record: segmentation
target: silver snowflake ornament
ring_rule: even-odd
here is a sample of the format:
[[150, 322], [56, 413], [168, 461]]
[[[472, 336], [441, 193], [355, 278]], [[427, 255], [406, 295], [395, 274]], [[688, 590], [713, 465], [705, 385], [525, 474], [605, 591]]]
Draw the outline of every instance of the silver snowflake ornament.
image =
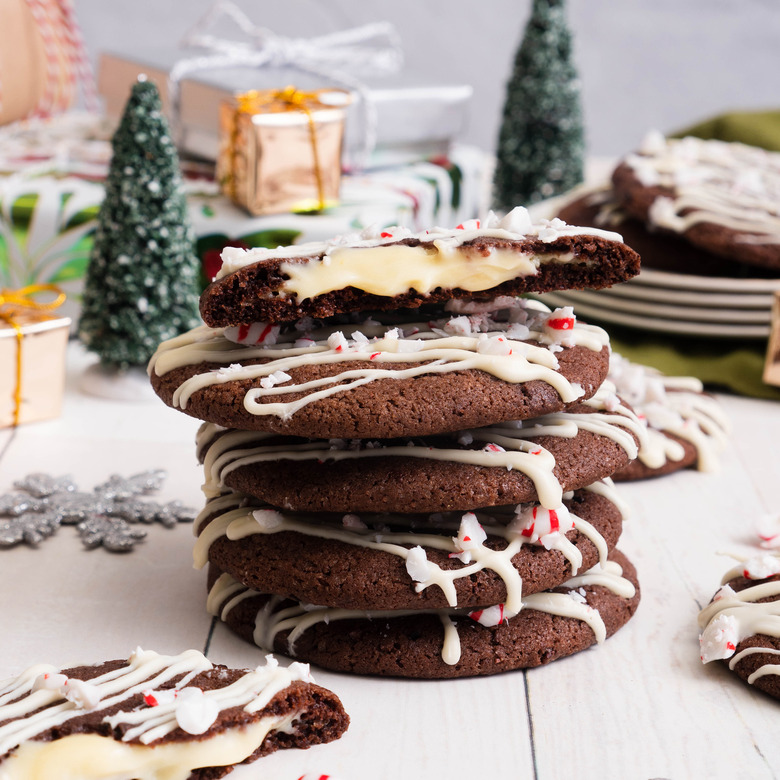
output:
[[77, 529], [83, 543], [89, 550], [102, 545], [105, 549], [115, 552], [126, 552], [132, 550], [135, 545], [146, 536], [146, 531], [134, 528], [124, 520], [99, 515], [95, 515], [78, 524]]
[[55, 477], [41, 473], [34, 473], [14, 483], [16, 491], [0, 496], [0, 548], [24, 544], [35, 546], [56, 532], [60, 525], [75, 525], [84, 545], [89, 548], [101, 546], [108, 550], [119, 552], [131, 550], [147, 533], [131, 526], [137, 523], [158, 523], [170, 528], [181, 522], [192, 522], [196, 513], [177, 500], [164, 504], [139, 498], [143, 495], [159, 489], [166, 476], [165, 471], [154, 469], [126, 477], [114, 475], [90, 492], [80, 492], [70, 476]]
[[55, 514], [50, 512], [28, 512], [7, 518], [0, 518], [0, 547], [5, 548], [15, 546], [22, 543], [35, 547], [43, 540], [54, 534], [59, 526], [59, 522]]

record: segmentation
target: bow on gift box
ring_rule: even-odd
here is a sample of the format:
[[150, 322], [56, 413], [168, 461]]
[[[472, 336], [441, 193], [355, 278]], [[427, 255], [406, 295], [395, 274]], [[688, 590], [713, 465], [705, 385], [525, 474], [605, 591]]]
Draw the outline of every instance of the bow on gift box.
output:
[[[376, 140], [376, 110], [363, 78], [387, 75], [399, 71], [403, 61], [400, 39], [394, 27], [385, 21], [308, 39], [283, 37], [256, 25], [232, 2], [218, 0], [181, 41], [184, 47], [207, 49], [207, 54], [181, 59], [169, 72], [169, 89], [174, 127], [178, 126], [179, 106], [179, 82], [195, 71], [236, 67], [265, 68], [288, 68], [328, 80], [337, 86], [355, 91], [360, 97], [363, 125], [362, 163], [374, 148]], [[249, 38], [249, 42], [220, 38], [208, 32], [223, 17], [227, 17]]]
[[[14, 396], [14, 403], [13, 426], [18, 426], [22, 399], [22, 344], [24, 336], [22, 326], [18, 320], [24, 314], [33, 313], [44, 313], [56, 309], [64, 303], [66, 296], [55, 284], [34, 284], [16, 290], [0, 289], [0, 319], [8, 323], [15, 330], [17, 343], [16, 372], [16, 378]], [[57, 294], [53, 301], [41, 302], [34, 300], [33, 296], [43, 292], [51, 292]]]

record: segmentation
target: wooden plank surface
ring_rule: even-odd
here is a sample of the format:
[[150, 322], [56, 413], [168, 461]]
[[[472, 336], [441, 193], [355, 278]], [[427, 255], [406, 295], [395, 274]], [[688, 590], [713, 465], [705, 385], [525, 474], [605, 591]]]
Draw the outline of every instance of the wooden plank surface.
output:
[[[732, 562], [724, 553], [755, 553], [753, 529], [759, 515], [780, 511], [778, 454], [780, 407], [772, 403], [720, 395], [735, 428], [718, 474], [685, 472], [656, 481], [623, 485], [622, 496], [634, 508], [620, 545], [638, 567], [643, 598], [635, 619], [603, 645], [543, 668], [488, 678], [429, 682], [358, 678], [315, 670], [316, 680], [338, 692], [352, 718], [352, 727], [340, 742], [306, 751], [280, 753], [234, 773], [236, 780], [263, 777], [295, 780], [306, 772], [329, 773], [335, 780], [451, 778], [606, 778], [774, 778], [780, 774], [780, 744], [775, 736], [779, 703], [750, 689], [722, 667], [699, 663], [696, 618]], [[137, 645], [173, 654], [188, 647], [207, 648], [213, 661], [249, 667], [261, 663], [264, 654], [213, 623], [205, 613], [205, 574], [191, 568], [192, 529], [184, 525], [175, 528], [149, 527], [147, 541], [129, 555], [83, 550], [72, 528], [64, 527], [37, 549], [0, 550], [0, 678], [38, 661], [62, 663], [127, 656]], [[152, 467], [164, 467], [170, 475], [159, 498], [199, 505], [201, 475], [194, 456], [193, 436], [198, 423], [154, 401], [131, 403], [87, 397], [77, 387], [88, 359], [72, 344], [66, 404], [61, 419], [0, 432], [0, 493], [28, 472], [71, 473], [82, 489], [89, 489], [115, 472], [126, 475]]]

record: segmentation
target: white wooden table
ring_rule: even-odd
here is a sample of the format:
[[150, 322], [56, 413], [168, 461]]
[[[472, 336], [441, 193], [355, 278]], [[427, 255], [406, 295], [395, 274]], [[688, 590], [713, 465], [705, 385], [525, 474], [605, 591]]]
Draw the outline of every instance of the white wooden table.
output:
[[[779, 703], [754, 691], [719, 665], [702, 666], [698, 657], [696, 612], [708, 601], [731, 562], [722, 552], [752, 552], [753, 524], [759, 515], [780, 510], [780, 404], [724, 396], [720, 397], [734, 424], [732, 443], [717, 474], [681, 473], [660, 480], [623, 486], [622, 494], [635, 510], [620, 545], [638, 567], [643, 595], [636, 617], [606, 644], [539, 669], [484, 678], [433, 682], [361, 678], [315, 670], [315, 680], [339, 693], [353, 723], [341, 741], [306, 751], [283, 751], [237, 771], [232, 777], [295, 780], [306, 772], [329, 774], [335, 780], [474, 780], [478, 778], [622, 778], [719, 778], [755, 780], [780, 776]], [[130, 555], [84, 550], [73, 528], [65, 527], [35, 550], [20, 546], [0, 553], [0, 678], [14, 674], [34, 662], [63, 663], [125, 657], [138, 645], [165, 653], [207, 648], [212, 661], [248, 667], [262, 662], [262, 653], [213, 623], [205, 611], [205, 573], [191, 568], [191, 527], [182, 524], [173, 530], [149, 526], [147, 539]], [[78, 391], [79, 376], [91, 359], [71, 344], [66, 402], [61, 419], [0, 432], [0, 493], [31, 471], [70, 475], [87, 491], [114, 472], [127, 475], [156, 466], [170, 474], [158, 500], [179, 499], [199, 508], [201, 474], [194, 455], [195, 421], [156, 402], [130, 403], [92, 398]]]

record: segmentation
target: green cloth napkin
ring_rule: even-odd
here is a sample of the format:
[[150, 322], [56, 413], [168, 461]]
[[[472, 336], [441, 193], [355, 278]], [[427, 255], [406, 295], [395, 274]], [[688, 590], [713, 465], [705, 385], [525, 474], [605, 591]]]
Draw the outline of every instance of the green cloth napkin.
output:
[[693, 376], [698, 378], [711, 390], [726, 390], [743, 395], [770, 400], [780, 400], [780, 389], [763, 383], [762, 378], [766, 348], [766, 343], [752, 341], [733, 344], [715, 339], [676, 338], [672, 341], [659, 337], [649, 337], [637, 331], [605, 325], [609, 333], [612, 349], [633, 362], [651, 366], [670, 376]]
[[[762, 399], [780, 400], [780, 388], [764, 384], [762, 379], [767, 343], [761, 340], [733, 342], [728, 340], [651, 335], [644, 332], [606, 325], [614, 350], [632, 361], [654, 367], [671, 376], [696, 376], [709, 388], [725, 390]], [[752, 112], [728, 112], [669, 135], [673, 137], [694, 136], [702, 138], [744, 143], [780, 152], [780, 110]]]
[[671, 137], [695, 136], [701, 138], [743, 143], [764, 148], [773, 151], [780, 151], [780, 111], [776, 110], [755, 112], [730, 112], [708, 119], [688, 128], [673, 133]]

